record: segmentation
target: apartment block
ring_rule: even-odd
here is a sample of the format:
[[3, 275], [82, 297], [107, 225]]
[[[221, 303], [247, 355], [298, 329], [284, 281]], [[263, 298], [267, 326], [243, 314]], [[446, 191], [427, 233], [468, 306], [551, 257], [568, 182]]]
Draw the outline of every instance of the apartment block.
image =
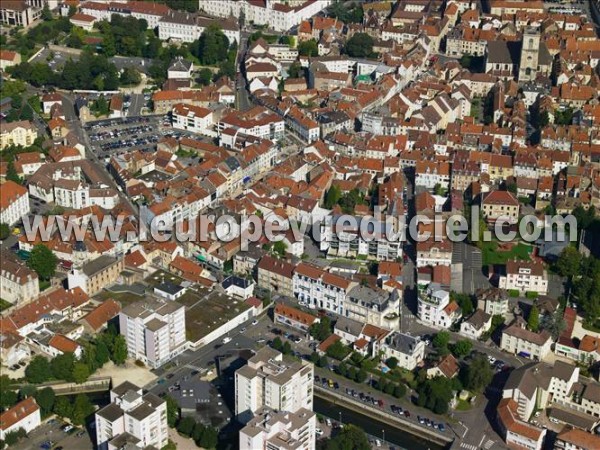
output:
[[152, 299], [147, 299], [143, 301], [129, 305], [119, 313], [120, 331], [127, 341], [128, 353], [130, 357], [137, 359], [154, 368], [158, 368], [185, 350], [186, 346], [185, 319], [185, 307], [174, 301], [168, 301], [164, 302]]
[[248, 360], [248, 364], [237, 370], [235, 374], [235, 412], [238, 419], [241, 423], [247, 423], [265, 406], [275, 410], [295, 413], [301, 410], [307, 410], [312, 411], [313, 403], [313, 377], [314, 369], [311, 363], [306, 361], [284, 362], [281, 353], [269, 347], [263, 347], [252, 357]]
[[538, 360], [542, 360], [551, 352], [552, 338], [549, 332], [544, 330], [538, 333], [530, 331], [525, 328], [525, 324], [522, 320], [518, 320], [503, 331], [502, 335], [500, 348], [505, 351], [528, 358]]
[[386, 359], [393, 357], [397, 359], [399, 367], [412, 371], [423, 361], [425, 354], [425, 343], [419, 339], [421, 338], [398, 332], [395, 332], [386, 338], [385, 342], [381, 347], [384, 353]]
[[2, 266], [0, 270], [0, 298], [1, 298], [15, 305], [27, 303], [38, 297], [40, 292], [39, 287], [39, 282], [37, 273], [26, 266], [15, 261], [7, 257], [3, 257]]
[[274, 293], [289, 297], [294, 297], [293, 274], [295, 265], [287, 261], [281, 260], [267, 255], [262, 258], [258, 265], [258, 286], [262, 288], [268, 289]]
[[70, 290], [78, 286], [89, 295], [92, 296], [99, 292], [105, 287], [115, 284], [124, 269], [124, 260], [107, 255], [102, 255], [94, 260], [84, 264], [79, 268], [73, 268], [68, 275], [68, 283]]
[[126, 448], [130, 449], [162, 448], [168, 443], [167, 409], [166, 401], [151, 393], [144, 394], [141, 388], [127, 381], [110, 390], [111, 403], [95, 413], [96, 442], [99, 450], [114, 450]]
[[521, 261], [516, 259], [507, 261], [506, 266], [506, 275], [501, 276], [499, 282], [499, 287], [508, 290], [517, 290], [520, 294], [524, 294], [528, 292], [535, 292], [541, 295], [546, 295], [548, 291], [548, 275], [542, 263], [537, 262]]
[[315, 448], [316, 430], [316, 414], [310, 410], [302, 408], [293, 413], [286, 411], [276, 411], [264, 406], [256, 415], [239, 433], [239, 450], [254, 450], [258, 449], [283, 450], [291, 449], [304, 450], [311, 450]]
[[20, 145], [26, 147], [32, 145], [38, 136], [36, 127], [30, 122], [25, 120], [7, 123], [3, 122], [0, 126], [0, 150], [1, 150], [10, 145]]
[[26, 188], [10, 180], [2, 184], [2, 188], [0, 191], [0, 223], [5, 223], [9, 225], [12, 225], [18, 222], [30, 212], [28, 192]]
[[451, 301], [449, 292], [441, 289], [436, 283], [432, 283], [426, 288], [421, 288], [418, 293], [418, 310], [417, 315], [418, 319], [426, 324], [437, 327], [445, 328], [449, 328], [454, 322], [460, 318], [460, 309], [458, 305], [455, 301]]

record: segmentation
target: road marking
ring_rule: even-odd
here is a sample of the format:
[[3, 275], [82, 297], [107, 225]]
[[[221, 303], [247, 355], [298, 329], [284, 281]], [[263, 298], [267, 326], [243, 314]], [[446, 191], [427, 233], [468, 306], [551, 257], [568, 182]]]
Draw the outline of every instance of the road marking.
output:
[[470, 450], [477, 450], [477, 446], [474, 444], [470, 444], [463, 442], [461, 443], [461, 447]]
[[494, 441], [489, 439], [488, 439], [485, 445], [484, 446], [485, 449], [488, 450], [494, 445]]

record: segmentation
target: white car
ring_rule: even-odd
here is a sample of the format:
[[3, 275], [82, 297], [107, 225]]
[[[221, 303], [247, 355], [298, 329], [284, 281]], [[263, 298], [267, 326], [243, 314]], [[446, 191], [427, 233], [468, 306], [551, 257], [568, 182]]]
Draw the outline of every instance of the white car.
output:
[[324, 434], [323, 430], [319, 428], [315, 428], [317, 429], [315, 431], [318, 436], [320, 436]]
[[488, 361], [489, 359], [490, 364], [494, 364], [496, 362], [496, 358], [492, 357], [493, 356], [488, 356]]
[[224, 343], [222, 344], [226, 344], [230, 342], [231, 342], [231, 338], [229, 337], [225, 337], [222, 342]]
[[376, 447], [381, 447], [381, 445], [382, 445], [380, 440], [378, 439], [376, 439], [375, 442]]
[[253, 326], [258, 324], [258, 322], [256, 319], [252, 321], [252, 324]]

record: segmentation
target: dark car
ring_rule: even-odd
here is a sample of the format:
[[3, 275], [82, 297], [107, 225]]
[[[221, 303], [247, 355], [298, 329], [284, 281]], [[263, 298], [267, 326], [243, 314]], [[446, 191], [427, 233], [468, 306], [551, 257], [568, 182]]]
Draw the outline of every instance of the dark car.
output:
[[405, 417], [410, 417], [411, 415], [409, 411], [407, 410], [405, 410], [404, 413]]

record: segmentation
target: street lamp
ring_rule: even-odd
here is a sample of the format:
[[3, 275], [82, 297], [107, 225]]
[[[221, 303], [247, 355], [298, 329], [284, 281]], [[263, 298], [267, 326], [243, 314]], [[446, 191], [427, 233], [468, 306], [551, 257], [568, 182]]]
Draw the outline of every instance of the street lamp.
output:
[[385, 443], [385, 431], [386, 430], [382, 429], [382, 438], [384, 445]]
[[340, 426], [341, 428], [343, 424], [342, 421], [342, 413], [343, 412], [339, 411], [339, 420]]

